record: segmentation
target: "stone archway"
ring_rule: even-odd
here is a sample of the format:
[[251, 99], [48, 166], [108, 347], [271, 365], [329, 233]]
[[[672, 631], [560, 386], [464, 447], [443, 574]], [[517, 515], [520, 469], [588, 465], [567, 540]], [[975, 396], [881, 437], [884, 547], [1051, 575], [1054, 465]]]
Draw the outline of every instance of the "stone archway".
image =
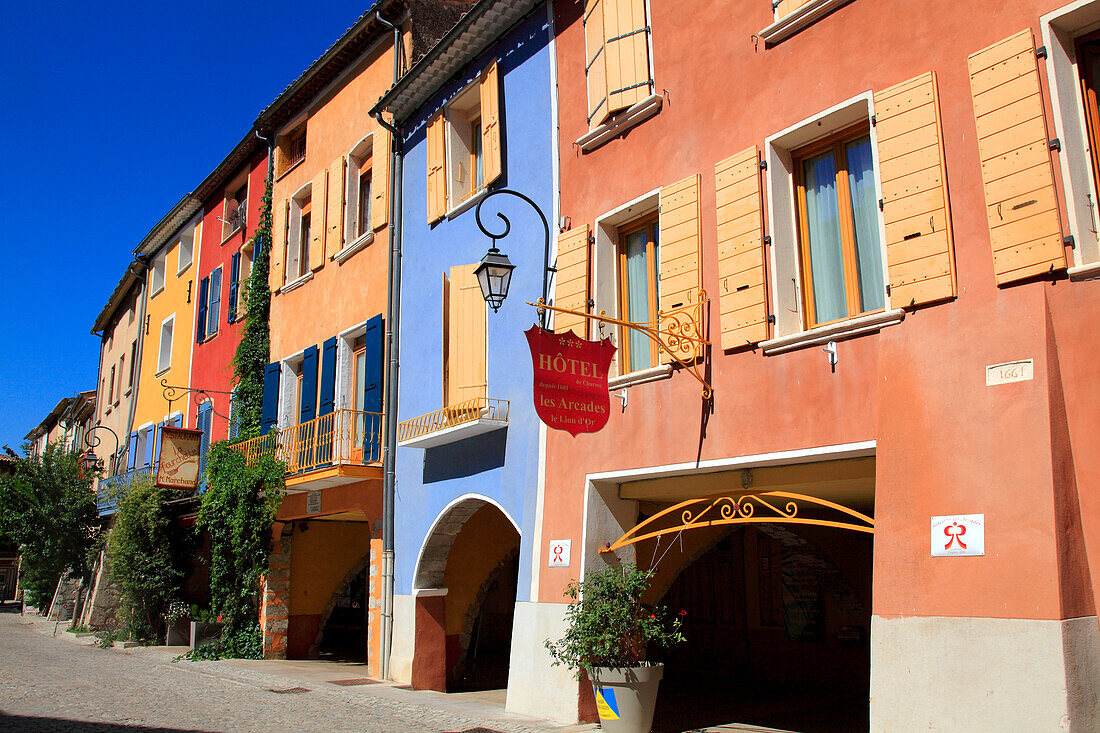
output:
[[451, 548], [459, 533], [470, 517], [487, 504], [494, 506], [507, 518], [515, 528], [516, 532], [520, 533], [519, 526], [497, 502], [479, 495], [469, 494], [455, 500], [442, 511], [429, 531], [417, 561], [417, 569], [414, 581], [414, 590], [432, 589], [441, 588]]
[[[375, 561], [373, 548], [347, 573], [341, 582], [337, 585], [321, 615], [316, 636], [308, 651], [308, 658], [317, 658], [324, 634], [326, 625], [339, 600], [344, 594], [349, 586], [359, 574], [373, 565]], [[375, 582], [374, 578], [368, 577], [368, 588]], [[368, 639], [367, 648], [370, 649], [369, 628], [368, 624]], [[364, 661], [370, 662], [369, 658]]]

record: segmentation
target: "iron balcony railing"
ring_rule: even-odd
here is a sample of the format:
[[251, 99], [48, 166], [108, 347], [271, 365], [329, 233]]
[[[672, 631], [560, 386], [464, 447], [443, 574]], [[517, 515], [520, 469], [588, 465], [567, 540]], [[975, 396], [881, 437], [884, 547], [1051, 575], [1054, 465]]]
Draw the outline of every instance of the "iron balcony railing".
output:
[[143, 477], [151, 478], [155, 476], [157, 464], [139, 467], [118, 475], [103, 479], [98, 482], [96, 493], [98, 515], [103, 516], [116, 512], [123, 499], [131, 492], [133, 480]]
[[444, 429], [479, 420], [486, 420], [503, 423], [507, 423], [510, 403], [506, 400], [482, 397], [478, 397], [399, 423], [398, 428], [398, 441], [402, 442], [424, 436]]
[[329, 467], [335, 465], [364, 465], [381, 462], [382, 415], [378, 413], [343, 409], [319, 417], [304, 423], [235, 444], [232, 448], [243, 454], [248, 465], [252, 465], [265, 455], [271, 455], [287, 464], [287, 473], [295, 473]]

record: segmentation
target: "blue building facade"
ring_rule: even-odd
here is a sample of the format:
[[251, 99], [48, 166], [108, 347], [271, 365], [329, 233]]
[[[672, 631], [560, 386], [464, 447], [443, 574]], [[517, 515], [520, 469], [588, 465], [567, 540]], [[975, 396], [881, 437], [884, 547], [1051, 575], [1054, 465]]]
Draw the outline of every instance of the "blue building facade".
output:
[[[433, 51], [406, 76], [442, 80], [447, 70], [448, 50], [460, 47], [464, 39], [492, 37], [493, 29], [507, 23], [495, 40], [483, 44], [403, 120], [396, 121], [403, 132], [401, 320], [400, 324], [399, 441], [396, 455], [394, 631], [390, 673], [419, 687], [453, 691], [501, 687], [507, 682], [515, 602], [530, 601], [540, 467], [540, 423], [533, 409], [530, 355], [524, 333], [539, 316], [527, 303], [542, 296], [546, 231], [538, 212], [516, 196], [491, 194], [506, 187], [533, 199], [555, 232], [555, 149], [550, 16], [544, 3], [482, 3], [469, 12], [505, 4], [515, 20], [466, 19]], [[479, 215], [486, 229], [501, 234], [506, 216], [511, 230], [497, 244], [515, 266], [509, 295], [497, 313], [487, 307], [472, 273], [492, 242], [476, 224], [478, 204], [485, 199]]]

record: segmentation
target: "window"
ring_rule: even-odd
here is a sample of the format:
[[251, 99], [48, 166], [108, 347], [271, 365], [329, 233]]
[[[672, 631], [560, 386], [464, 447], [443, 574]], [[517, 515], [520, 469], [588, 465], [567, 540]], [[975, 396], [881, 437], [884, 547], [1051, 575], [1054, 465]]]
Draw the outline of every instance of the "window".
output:
[[222, 274], [222, 268], [218, 267], [212, 271], [210, 276], [209, 299], [209, 303], [207, 315], [207, 325], [206, 329], [208, 337], [216, 334], [218, 330], [220, 318], [220, 297]]
[[432, 222], [461, 210], [464, 203], [470, 204], [479, 193], [483, 191], [501, 175], [502, 169], [498, 69], [494, 61], [478, 78], [446, 105], [442, 113], [429, 122], [427, 133], [428, 179], [428, 221]]
[[794, 153], [797, 191], [800, 252], [807, 325], [814, 326], [882, 309], [885, 305], [882, 253], [871, 141], [866, 129], [849, 130]]
[[164, 290], [166, 266], [166, 251], [164, 249], [153, 258], [149, 275], [150, 290], [153, 296]]
[[116, 367], [112, 364], [108, 390], [108, 404], [114, 405]]
[[177, 274], [183, 272], [191, 265], [193, 260], [194, 240], [194, 230], [190, 230], [182, 235], [178, 243], [178, 263]]
[[241, 229], [245, 225], [247, 206], [247, 177], [236, 185], [227, 190], [223, 204], [223, 214], [221, 218], [222, 228], [222, 240], [226, 239]]
[[[618, 256], [619, 288], [620, 292], [619, 311], [623, 319], [636, 323], [650, 323], [656, 321], [659, 298], [659, 283], [657, 274], [659, 270], [658, 225], [656, 216], [650, 216], [644, 220], [619, 228]], [[622, 373], [627, 373], [651, 367], [657, 364], [657, 344], [643, 334], [628, 328], [621, 328]]]
[[127, 384], [128, 388], [132, 388], [134, 380], [136, 363], [136, 358], [137, 342], [136, 340], [132, 343], [130, 355], [130, 367]]
[[280, 135], [277, 147], [277, 156], [276, 175], [280, 176], [303, 160], [306, 154], [306, 126], [304, 122], [303, 124], [291, 131]]
[[311, 188], [307, 186], [305, 193], [301, 194], [290, 201], [290, 218], [286, 249], [285, 272], [285, 282], [289, 283], [294, 281], [310, 272], [309, 260], [311, 232], [312, 202]]
[[348, 203], [345, 212], [345, 232], [344, 241], [352, 244], [375, 229], [373, 205], [374, 189], [373, 171], [375, 158], [374, 146], [387, 135], [384, 130], [367, 136], [360, 141], [347, 156], [347, 169], [345, 199]]
[[360, 171], [358, 179], [358, 222], [357, 235], [360, 236], [364, 235], [370, 231], [371, 200], [372, 196], [371, 183], [371, 172], [368, 159], [366, 169]]
[[118, 393], [115, 402], [116, 405], [120, 399], [123, 392], [123, 381], [125, 370], [125, 353], [119, 358], [118, 371]]
[[172, 343], [174, 324], [174, 315], [166, 319], [161, 325], [157, 372], [158, 374], [167, 370], [171, 366], [172, 350]]
[[452, 267], [443, 279], [444, 317], [443, 326], [443, 406], [452, 406], [476, 398], [486, 396], [486, 305], [474, 272], [478, 263]]
[[587, 0], [583, 17], [586, 51], [585, 68], [588, 98], [588, 123], [592, 129], [604, 123], [615, 113], [646, 101], [653, 96], [653, 81], [650, 67], [649, 34], [645, 0]]
[[229, 290], [228, 322], [231, 323], [237, 319], [237, 315], [239, 292], [239, 288], [241, 277], [241, 252], [236, 252], [231, 259], [231, 274]]

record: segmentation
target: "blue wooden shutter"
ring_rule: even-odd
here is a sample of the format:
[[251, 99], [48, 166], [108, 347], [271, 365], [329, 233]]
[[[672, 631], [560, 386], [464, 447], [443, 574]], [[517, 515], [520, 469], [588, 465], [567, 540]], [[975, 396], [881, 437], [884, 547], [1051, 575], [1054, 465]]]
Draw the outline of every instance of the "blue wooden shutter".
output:
[[209, 290], [209, 278], [203, 278], [200, 282], [197, 306], [197, 313], [196, 342], [200, 343], [205, 339], [206, 333], [207, 309], [207, 301]]
[[236, 320], [239, 294], [240, 264], [241, 255], [239, 251], [233, 255], [231, 259], [231, 277], [229, 291], [229, 302], [227, 322], [231, 323]]
[[132, 471], [136, 465], [136, 457], [138, 437], [138, 433], [135, 431], [130, 433], [129, 444], [127, 452], [127, 471]]
[[[381, 414], [383, 405], [383, 385], [384, 325], [383, 316], [379, 314], [368, 320], [364, 337], [365, 347], [364, 412]], [[378, 461], [380, 456], [381, 428], [381, 419], [377, 416], [367, 415], [365, 420], [366, 428], [364, 438], [364, 456], [366, 461]]]
[[261, 434], [267, 434], [276, 425], [278, 418], [278, 408], [281, 365], [278, 361], [266, 365], [264, 373], [263, 388], [263, 398], [261, 412]]
[[218, 267], [210, 274], [210, 292], [207, 329], [208, 334], [212, 335], [217, 333], [219, 327], [220, 307], [220, 298], [222, 274], [222, 268]]
[[207, 461], [207, 456], [211, 439], [211, 429], [212, 419], [211, 404], [209, 401], [202, 404], [199, 408], [196, 423], [196, 427], [203, 432], [200, 445], [199, 483], [197, 489], [200, 494], [206, 487], [205, 478], [205, 472]]
[[165, 422], [158, 423], [155, 429], [154, 435], [155, 439], [155, 448], [153, 464], [159, 464], [159, 460], [160, 456], [162, 439], [162, 429], [167, 422], [166, 420]]
[[318, 415], [324, 415], [334, 412], [335, 396], [335, 382], [337, 347], [337, 337], [332, 337], [323, 343], [321, 353], [320, 390], [318, 409]]
[[149, 467], [152, 465], [156, 434], [154, 426], [149, 426], [142, 431], [145, 436], [145, 451], [143, 467]]
[[[171, 426], [177, 428], [182, 427], [183, 423], [183, 418], [182, 414], [177, 414], [172, 418], [171, 422]], [[203, 404], [209, 404], [208, 402]]]
[[316, 418], [317, 383], [318, 373], [318, 349], [315, 344], [306, 349], [303, 356], [300, 404], [299, 424], [305, 423]]

